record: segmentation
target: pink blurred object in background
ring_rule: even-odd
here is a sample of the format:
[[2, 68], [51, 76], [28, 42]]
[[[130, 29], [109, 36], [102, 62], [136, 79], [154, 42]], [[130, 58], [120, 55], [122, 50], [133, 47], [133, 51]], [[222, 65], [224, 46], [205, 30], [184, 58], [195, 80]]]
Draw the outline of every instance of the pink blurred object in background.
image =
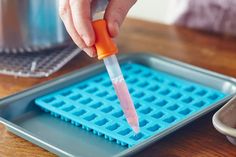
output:
[[204, 30], [212, 32], [220, 33], [232, 35], [236, 35], [236, 0], [177, 0], [176, 2], [175, 17], [174, 24], [202, 30]]

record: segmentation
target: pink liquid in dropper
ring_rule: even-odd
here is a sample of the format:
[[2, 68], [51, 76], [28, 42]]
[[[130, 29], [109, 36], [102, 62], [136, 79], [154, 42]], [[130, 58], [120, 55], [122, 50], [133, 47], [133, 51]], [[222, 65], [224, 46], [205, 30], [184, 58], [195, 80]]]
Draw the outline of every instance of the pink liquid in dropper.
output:
[[132, 100], [126, 84], [123, 78], [120, 79], [112, 80], [113, 85], [115, 89], [115, 90], [120, 102], [120, 104], [122, 108], [126, 118], [130, 126], [131, 126], [135, 133], [138, 133], [139, 131], [139, 123], [137, 114]]

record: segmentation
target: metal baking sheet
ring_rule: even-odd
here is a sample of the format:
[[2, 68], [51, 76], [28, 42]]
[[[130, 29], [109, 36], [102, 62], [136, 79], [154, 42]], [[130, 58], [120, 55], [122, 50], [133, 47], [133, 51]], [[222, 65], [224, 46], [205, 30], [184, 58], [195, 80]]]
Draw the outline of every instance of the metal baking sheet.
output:
[[157, 55], [153, 55], [145, 53], [139, 53], [135, 54], [124, 54], [119, 56], [120, 62], [133, 62], [145, 65], [145, 66], [166, 72], [170, 74], [214, 88], [230, 96], [228, 96], [216, 104], [211, 106], [186, 120], [174, 126], [162, 133], [156, 135], [133, 147], [129, 148], [123, 147], [92, 134], [78, 127], [77, 127], [53, 117], [49, 114], [42, 112], [34, 103], [35, 98], [48, 94], [52, 92], [66, 87], [75, 83], [83, 80], [88, 77], [95, 75], [105, 70], [103, 63], [95, 64], [50, 81], [36, 86], [32, 88], [5, 98], [0, 101], [0, 121], [7, 126], [9, 130], [17, 135], [50, 151], [60, 156], [74, 156], [93, 157], [95, 153], [97, 157], [122, 156], [126, 156], [134, 154], [178, 129], [218, 107], [228, 101], [236, 92], [236, 83], [235, 79], [203, 69], [163, 57]]
[[230, 142], [236, 146], [236, 96], [234, 96], [230, 101], [223, 106], [220, 110], [215, 113], [212, 119], [214, 127], [221, 133], [225, 135]]

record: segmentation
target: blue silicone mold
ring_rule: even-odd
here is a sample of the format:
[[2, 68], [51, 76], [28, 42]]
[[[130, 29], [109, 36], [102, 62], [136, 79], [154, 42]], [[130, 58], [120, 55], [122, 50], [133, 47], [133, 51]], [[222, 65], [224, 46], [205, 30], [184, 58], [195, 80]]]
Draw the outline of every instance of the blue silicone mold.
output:
[[39, 98], [35, 100], [36, 104], [46, 111], [51, 113], [53, 116], [58, 117], [77, 126], [81, 126], [83, 128], [107, 139], [115, 142], [121, 145], [130, 147], [139, 143], [152, 136], [165, 131], [166, 130], [182, 121], [214, 104], [226, 96], [224, 93], [197, 83], [189, 81], [179, 77], [173, 76], [164, 72], [158, 71], [139, 64], [131, 63], [124, 63], [121, 67], [135, 105], [139, 117], [141, 130], [139, 134], [135, 135], [127, 123], [119, 104], [119, 103], [107, 73], [105, 72], [89, 78], [83, 81], [63, 89]]

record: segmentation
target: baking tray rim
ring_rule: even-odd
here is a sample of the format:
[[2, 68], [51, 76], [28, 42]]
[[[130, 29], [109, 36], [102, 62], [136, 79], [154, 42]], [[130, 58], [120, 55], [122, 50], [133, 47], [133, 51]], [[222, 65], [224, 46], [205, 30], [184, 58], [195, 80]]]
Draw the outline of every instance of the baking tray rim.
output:
[[231, 102], [235, 101], [236, 97], [234, 97], [234, 98], [230, 100], [220, 109], [214, 114], [212, 118], [212, 122], [216, 130], [223, 134], [227, 136], [235, 137], [236, 139], [236, 129], [229, 126], [225, 124], [221, 121], [219, 117], [221, 113], [222, 112], [230, 106], [234, 104], [231, 104]]
[[[208, 107], [202, 111], [197, 114], [191, 116], [187, 119], [182, 121], [166, 130], [150, 138], [131, 148], [129, 148], [114, 156], [125, 156], [140, 151], [147, 146], [159, 140], [182, 127], [217, 108], [232, 97], [232, 95], [230, 95], [219, 101], [213, 105]], [[145, 57], [153, 57], [160, 60], [168, 62], [168, 63], [177, 65], [177, 66], [185, 68], [211, 76], [216, 77], [224, 81], [230, 82], [234, 87], [236, 84], [236, 80], [234, 78], [205, 69], [192, 65], [171, 59], [160, 55], [150, 53], [146, 53], [140, 52], [142, 53], [135, 53], [136, 59], [132, 60], [135, 62], [140, 56]], [[10, 129], [8, 130], [27, 140], [44, 148], [45, 149], [50, 151], [56, 154], [63, 153], [62, 155], [66, 155], [70, 156], [70, 154], [65, 154], [65, 152], [60, 149], [55, 151], [55, 147], [46, 143], [39, 138], [32, 136], [34, 133], [30, 132], [19, 126], [1, 117], [0, 116], [0, 121]], [[81, 72], [96, 66], [101, 65], [101, 63], [96, 63], [91, 65], [90, 65], [80, 69], [58, 77], [54, 79], [35, 85], [27, 89], [11, 95], [0, 99], [0, 106], [6, 105], [5, 101], [6, 103], [10, 99], [16, 99], [22, 95], [27, 93], [33, 90], [40, 91], [42, 87], [49, 85], [53, 85], [53, 83], [58, 83], [68, 77], [76, 73], [81, 73]], [[134, 55], [134, 53], [123, 54], [119, 55], [119, 59], [124, 60], [129, 59], [130, 55]]]

